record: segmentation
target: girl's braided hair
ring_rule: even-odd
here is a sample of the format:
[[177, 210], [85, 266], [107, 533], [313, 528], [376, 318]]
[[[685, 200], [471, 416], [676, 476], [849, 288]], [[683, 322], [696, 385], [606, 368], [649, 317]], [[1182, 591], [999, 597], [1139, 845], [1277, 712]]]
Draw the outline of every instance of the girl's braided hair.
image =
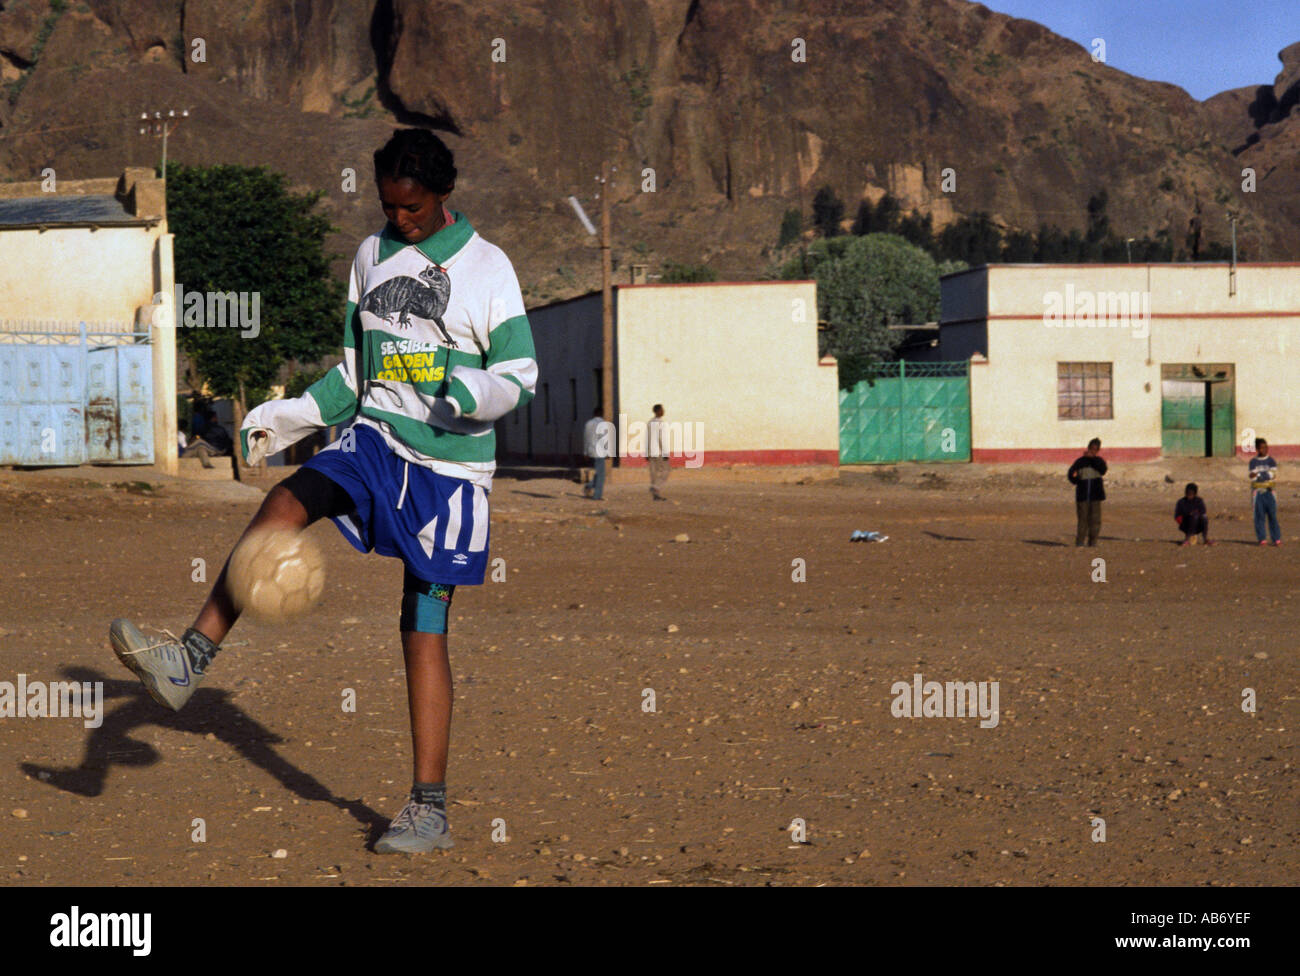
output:
[[376, 183], [385, 178], [395, 180], [409, 177], [434, 193], [449, 194], [454, 187], [457, 173], [452, 152], [437, 135], [426, 129], [398, 129], [384, 146], [374, 153]]

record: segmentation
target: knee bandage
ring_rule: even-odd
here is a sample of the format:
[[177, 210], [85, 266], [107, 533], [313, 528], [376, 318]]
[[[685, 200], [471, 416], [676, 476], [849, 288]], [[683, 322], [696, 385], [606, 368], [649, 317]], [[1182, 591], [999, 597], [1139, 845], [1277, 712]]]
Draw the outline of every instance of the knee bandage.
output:
[[405, 578], [400, 621], [400, 630], [434, 634], [446, 634], [448, 630], [448, 611], [455, 588], [454, 584], [430, 583], [417, 579], [408, 573]]

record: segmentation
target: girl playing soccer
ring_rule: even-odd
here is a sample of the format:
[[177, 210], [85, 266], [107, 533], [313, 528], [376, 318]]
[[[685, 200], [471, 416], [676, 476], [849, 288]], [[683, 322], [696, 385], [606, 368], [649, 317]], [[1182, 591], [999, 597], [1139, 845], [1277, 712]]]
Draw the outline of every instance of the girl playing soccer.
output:
[[[532, 399], [538, 372], [532, 339], [514, 269], [504, 253], [477, 234], [464, 215], [444, 207], [457, 178], [452, 154], [439, 138], [427, 130], [399, 130], [374, 156], [376, 182], [387, 225], [361, 243], [352, 266], [342, 362], [298, 399], [269, 401], [249, 412], [240, 432], [241, 449], [250, 465], [289, 446], [316, 429], [354, 420], [344, 434], [270, 491], [246, 531], [302, 527], [329, 516], [355, 548], [400, 558], [406, 566], [400, 616], [414, 754], [414, 782], [408, 802], [375, 847], [376, 852], [423, 852], [452, 846], [445, 810], [445, 779], [452, 704], [452, 681], [447, 648], [447, 611], [457, 584], [482, 584], [488, 559], [489, 523], [488, 493], [495, 466], [494, 420]], [[115, 620], [109, 629], [113, 650], [159, 703], [178, 711], [192, 695], [238, 615], [227, 592], [224, 568], [193, 625], [179, 641], [146, 638], [129, 620]]]

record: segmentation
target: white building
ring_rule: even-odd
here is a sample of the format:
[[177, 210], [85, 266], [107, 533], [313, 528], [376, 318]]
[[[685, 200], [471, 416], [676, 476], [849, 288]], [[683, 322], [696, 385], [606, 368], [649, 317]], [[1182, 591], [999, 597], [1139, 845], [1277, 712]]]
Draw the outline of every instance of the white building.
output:
[[1101, 437], [1106, 458], [1138, 461], [1160, 457], [1250, 454], [1256, 434], [1266, 438], [1275, 457], [1300, 457], [1300, 263], [1196, 264], [991, 265], [947, 275], [941, 281], [942, 308], [936, 360], [970, 360], [971, 454], [972, 461], [1065, 461], [1077, 456], [1090, 438]]
[[[614, 292], [615, 359], [614, 402], [625, 454], [619, 462], [631, 466], [645, 465], [644, 446], [636, 434], [660, 403], [675, 446], [673, 466], [732, 465], [838, 465], [838, 372], [833, 358], [818, 358], [816, 286], [813, 281], [764, 281], [739, 283], [659, 284], [618, 286]], [[540, 372], [535, 400], [498, 423], [500, 458], [571, 464], [583, 457], [582, 429], [602, 395], [601, 295], [596, 293], [529, 310]]]

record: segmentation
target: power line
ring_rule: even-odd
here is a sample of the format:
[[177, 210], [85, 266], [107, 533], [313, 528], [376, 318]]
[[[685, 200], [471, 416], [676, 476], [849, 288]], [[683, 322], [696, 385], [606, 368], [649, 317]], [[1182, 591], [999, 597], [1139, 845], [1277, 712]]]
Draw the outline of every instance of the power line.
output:
[[0, 140], [15, 137], [34, 135], [42, 135], [54, 132], [67, 131], [84, 128], [129, 123], [138, 123], [139, 119], [134, 116], [129, 116], [95, 122], [81, 123], [62, 126], [55, 126], [36, 129], [20, 130], [16, 132], [5, 130], [0, 130]]

